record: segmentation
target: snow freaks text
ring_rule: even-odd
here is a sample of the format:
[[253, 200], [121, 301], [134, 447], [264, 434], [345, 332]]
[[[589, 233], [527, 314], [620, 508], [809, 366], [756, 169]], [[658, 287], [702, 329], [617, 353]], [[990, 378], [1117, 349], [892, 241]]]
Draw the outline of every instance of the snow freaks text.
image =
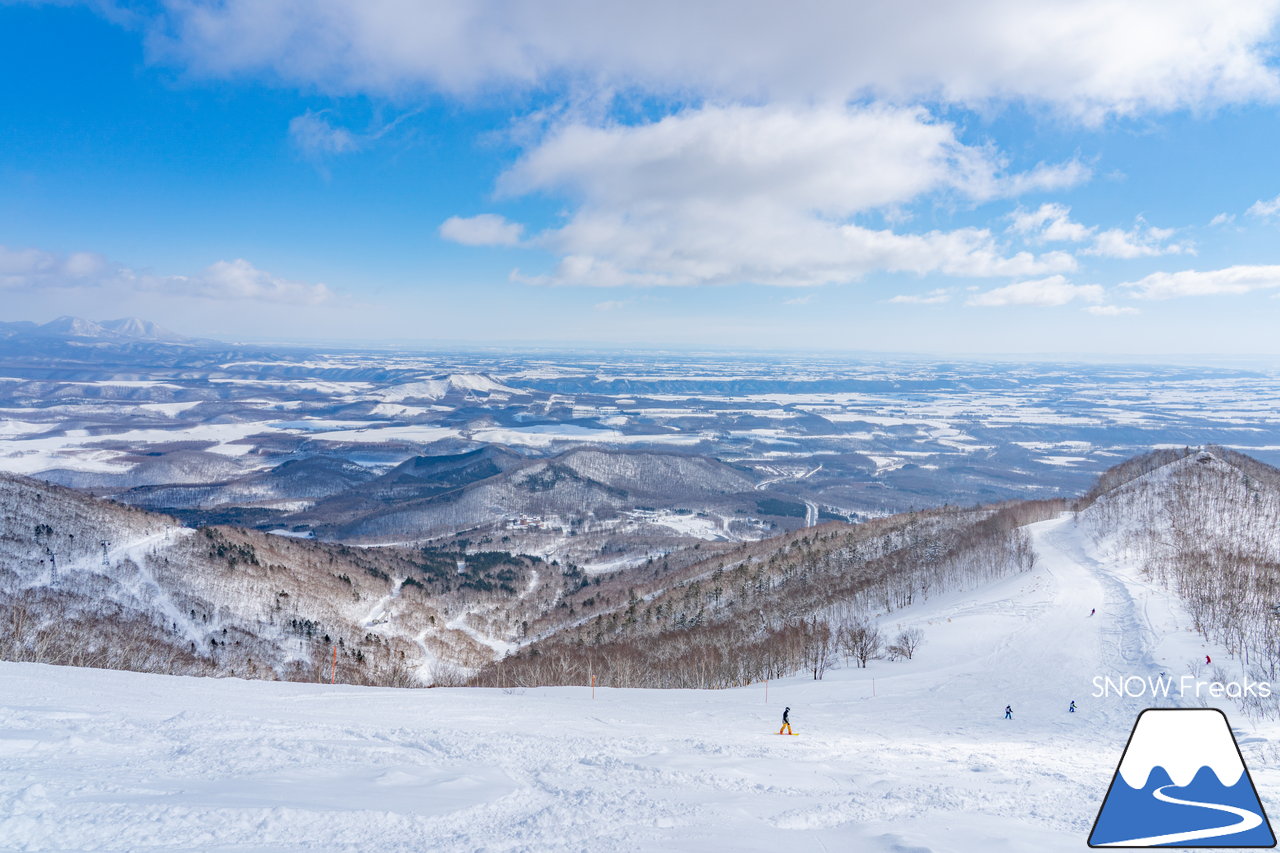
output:
[[1255, 681], [1245, 676], [1242, 681], [1212, 681], [1198, 678], [1192, 675], [1183, 675], [1177, 678], [1163, 675], [1157, 676], [1128, 676], [1112, 677], [1096, 676], [1092, 679], [1093, 689], [1092, 698], [1167, 698], [1171, 697], [1218, 699], [1224, 698], [1237, 699], [1252, 697], [1267, 698], [1272, 696], [1271, 683]]

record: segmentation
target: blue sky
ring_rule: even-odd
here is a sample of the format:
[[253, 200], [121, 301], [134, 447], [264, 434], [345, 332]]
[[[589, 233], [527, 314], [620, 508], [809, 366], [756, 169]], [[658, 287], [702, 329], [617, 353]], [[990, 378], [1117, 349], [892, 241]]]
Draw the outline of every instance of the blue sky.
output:
[[0, 2], [0, 319], [142, 315], [184, 332], [228, 339], [646, 345], [695, 348], [880, 350], [954, 353], [1275, 354], [1280, 307], [1277, 4], [1128, 3], [937, 2], [652, 4], [463, 2], [243, 0], [82, 4]]

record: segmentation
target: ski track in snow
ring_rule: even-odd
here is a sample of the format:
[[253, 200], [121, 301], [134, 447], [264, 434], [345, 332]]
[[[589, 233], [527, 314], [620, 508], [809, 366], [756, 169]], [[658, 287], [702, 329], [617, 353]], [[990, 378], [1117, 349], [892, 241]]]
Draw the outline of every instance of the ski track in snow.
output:
[[368, 613], [360, 622], [361, 626], [368, 629], [383, 625], [390, 621], [389, 609], [392, 603], [399, 598], [403, 588], [405, 578], [400, 578], [394, 582], [392, 591], [377, 601]]
[[447, 622], [445, 628], [462, 632], [478, 643], [492, 649], [497, 657], [503, 656], [515, 648], [515, 644], [497, 638], [484, 633], [469, 624], [468, 619], [473, 613], [480, 612], [468, 610], [457, 615]]
[[[186, 639], [200, 645], [216, 626], [199, 625], [185, 612], [176, 606], [147, 567], [147, 556], [159, 546], [170, 547], [179, 540], [195, 534], [196, 530], [185, 528], [171, 528], [119, 543], [108, 542], [105, 555], [99, 552], [81, 559], [58, 565], [55, 586], [65, 582], [69, 576], [81, 573], [103, 574], [109, 577], [124, 591], [137, 600], [149, 602], [152, 608], [164, 614], [168, 622], [182, 630]], [[44, 581], [37, 579], [32, 585], [39, 585]]]
[[[528, 638], [524, 641], [504, 640], [484, 633], [469, 624], [468, 618], [473, 615], [478, 615], [485, 611], [479, 609], [464, 611], [447, 622], [445, 628], [463, 632], [478, 643], [491, 649], [496, 657], [500, 658], [532, 640]], [[518, 595], [518, 600], [527, 599], [541, 586], [541, 574], [535, 569], [533, 569], [527, 587]], [[419, 638], [419, 645], [425, 649], [423, 638]], [[497, 610], [499, 608], [493, 607], [489, 611]]]
[[[763, 684], [722, 691], [597, 690], [595, 701], [589, 688], [400, 690], [173, 677], [0, 663], [0, 849], [23, 851], [410, 851], [655, 851], [856, 850], [874, 853], [1012, 853], [1081, 850], [1143, 700], [1093, 699], [1091, 679], [1098, 675], [1146, 675], [1182, 651], [1189, 638], [1152, 626], [1146, 606], [1160, 604], [1110, 561], [1095, 554], [1068, 516], [1031, 526], [1039, 558], [1035, 569], [970, 592], [951, 592], [880, 619], [886, 633], [917, 624], [926, 633], [915, 660], [828, 671], [825, 681], [791, 678]], [[1280, 772], [1245, 753], [1264, 803], [1280, 794]], [[775, 736], [782, 706], [790, 705], [798, 738]], [[1270, 722], [1248, 733], [1260, 745], [1280, 734]], [[468, 631], [464, 613], [449, 626]], [[1227, 708], [1238, 729], [1247, 719]], [[1000, 719], [1007, 703], [1015, 719]]]

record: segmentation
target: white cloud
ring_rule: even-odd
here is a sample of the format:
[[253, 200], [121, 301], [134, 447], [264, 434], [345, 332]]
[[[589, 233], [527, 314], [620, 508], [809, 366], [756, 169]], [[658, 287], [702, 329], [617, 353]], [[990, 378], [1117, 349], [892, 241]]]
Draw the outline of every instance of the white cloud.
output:
[[1099, 316], [1117, 316], [1134, 315], [1142, 313], [1137, 308], [1112, 305], [1092, 305], [1085, 309], [1088, 313]]
[[295, 149], [327, 177], [327, 163], [340, 155], [351, 154], [368, 148], [393, 131], [404, 121], [417, 114], [421, 110], [410, 110], [389, 121], [375, 121], [368, 129], [358, 132], [334, 123], [328, 110], [308, 111], [291, 119], [289, 126], [289, 138]]
[[1012, 222], [1010, 230], [1040, 242], [1071, 242], [1078, 243], [1088, 240], [1096, 229], [1071, 220], [1069, 216], [1070, 208], [1064, 205], [1055, 203], [1046, 203], [1034, 211], [1027, 211], [1020, 208], [1010, 215]]
[[667, 210], [666, 215], [628, 217], [579, 213], [567, 227], [542, 235], [539, 240], [563, 254], [552, 274], [531, 276], [515, 272], [512, 279], [534, 284], [610, 287], [625, 286], [683, 286], [749, 283], [777, 286], [808, 286], [853, 281], [872, 271], [924, 273], [936, 272], [965, 277], [1015, 276], [1075, 269], [1075, 259], [1065, 253], [1003, 255], [990, 232], [980, 228], [910, 235], [829, 223], [815, 217], [793, 216], [774, 210], [719, 211], [700, 217], [694, 209]]
[[559, 127], [498, 180], [501, 195], [541, 193], [570, 196], [578, 205], [566, 224], [529, 240], [561, 256], [554, 273], [524, 280], [575, 285], [686, 285], [749, 282], [789, 287], [851, 281], [871, 271], [942, 272], [958, 276], [1033, 275], [1074, 269], [1076, 260], [1064, 252], [1006, 254], [988, 230], [973, 228], [910, 235], [867, 228], [851, 221], [859, 214], [939, 194], [984, 201], [1043, 179], [1054, 186], [1063, 176], [1052, 166], [1010, 176], [994, 152], [961, 144], [950, 124], [933, 121], [923, 110], [911, 108], [781, 107], [693, 108], [646, 125], [594, 127], [576, 123]]
[[1268, 61], [1278, 2], [1208, 4], [1194, 0], [1135, 0], [1121, 5], [1105, 0], [978, 0], [968, 3], [934, 0], [907, 4], [888, 0], [780, 5], [766, 0], [652, 0], [646, 3], [557, 0], [533, 4], [509, 0], [165, 0], [150, 41], [157, 56], [214, 76], [261, 72], [289, 82], [338, 92], [401, 95], [412, 90], [472, 94], [512, 88], [531, 89], [580, 81], [595, 89], [616, 88], [723, 98], [796, 99], [924, 98], [967, 103], [1007, 98], [1054, 104], [1088, 121], [1119, 114], [1275, 98], [1280, 86]]
[[122, 293], [157, 293], [162, 295], [220, 300], [241, 300], [298, 304], [315, 304], [331, 299], [332, 293], [324, 284], [309, 284], [285, 280], [258, 269], [246, 260], [218, 261], [196, 275], [157, 275], [132, 269], [109, 261], [94, 253], [78, 252], [63, 256], [34, 249], [11, 250], [0, 245], [0, 289], [33, 291], [57, 288], [89, 288]]
[[0, 245], [0, 289], [16, 288], [74, 286], [90, 283], [99, 277], [113, 272], [113, 268], [102, 256], [87, 252], [78, 252], [63, 256], [35, 249], [10, 249]]
[[317, 304], [332, 298], [332, 292], [323, 284], [311, 284], [286, 280], [256, 268], [246, 260], [218, 261], [196, 276], [145, 276], [137, 279], [143, 288], [160, 291], [170, 295], [185, 295], [217, 300], [242, 300], [299, 304]]
[[1188, 244], [1167, 242], [1175, 235], [1175, 230], [1152, 227], [1140, 218], [1134, 228], [1129, 230], [1119, 229], [1108, 229], [1100, 232], [1096, 235], [1092, 246], [1084, 250], [1082, 254], [1113, 258], [1126, 259], [1188, 253], [1194, 254], [1193, 248]]
[[990, 150], [960, 143], [951, 124], [934, 120], [924, 109], [881, 106], [851, 108], [840, 106], [788, 107], [711, 106], [686, 110], [648, 124], [597, 126], [575, 123], [560, 126], [501, 177], [498, 190], [511, 195], [555, 189], [598, 203], [661, 203], [694, 197], [737, 202], [772, 200], [825, 215], [837, 216], [905, 203], [927, 192], [952, 191], [974, 200], [987, 200], [1036, 189], [1053, 189], [1088, 178], [1088, 169], [1077, 164], [1039, 166], [1027, 173], [1005, 174], [1003, 161]]
[[1275, 217], [1280, 211], [1280, 194], [1276, 197], [1269, 200], [1259, 200], [1249, 207], [1245, 214], [1252, 216], [1265, 219], [1269, 219]]
[[790, 305], [806, 305], [812, 303], [812, 294], [804, 294], [806, 295], [789, 298], [783, 301], [783, 304]]
[[898, 294], [887, 301], [896, 304], [941, 304], [951, 301], [951, 292], [947, 289], [943, 288], [934, 290], [924, 294]]
[[333, 125], [323, 112], [309, 111], [292, 119], [289, 125], [290, 140], [301, 153], [311, 159], [321, 159], [358, 150], [363, 142], [348, 129]]
[[608, 300], [597, 303], [593, 306], [594, 310], [604, 312], [609, 312], [622, 310], [631, 304], [631, 300]]
[[967, 300], [966, 304], [971, 306], [992, 307], [1022, 306], [1053, 307], [1065, 305], [1077, 300], [1088, 302], [1101, 302], [1106, 294], [1100, 285], [1074, 285], [1061, 275], [1055, 275], [1042, 279], [1019, 282], [974, 295]]
[[1009, 230], [1035, 243], [1056, 242], [1091, 243], [1081, 251], [1086, 255], [1124, 259], [1186, 253], [1194, 253], [1190, 245], [1169, 242], [1176, 232], [1172, 229], [1163, 229], [1148, 225], [1142, 217], [1138, 217], [1134, 227], [1128, 230], [1117, 228], [1101, 230], [1095, 226], [1086, 226], [1070, 219], [1070, 207], [1057, 203], [1045, 203], [1035, 211], [1017, 210], [1009, 216], [1012, 223]]
[[441, 224], [439, 232], [442, 237], [450, 241], [470, 246], [516, 246], [520, 244], [524, 226], [507, 220], [502, 216], [493, 214], [481, 214], [473, 217], [451, 217]]
[[1160, 272], [1149, 275], [1137, 281], [1124, 283], [1122, 287], [1131, 288], [1139, 298], [1160, 300], [1188, 296], [1219, 295], [1239, 295], [1261, 290], [1280, 288], [1280, 265], [1257, 266], [1239, 265], [1222, 269], [1205, 271], [1189, 270], [1170, 273]]
[[1235, 221], [1236, 215], [1223, 212], [1216, 215], [1210, 220], [1209, 225], [1212, 227], [1220, 226], [1230, 224]]

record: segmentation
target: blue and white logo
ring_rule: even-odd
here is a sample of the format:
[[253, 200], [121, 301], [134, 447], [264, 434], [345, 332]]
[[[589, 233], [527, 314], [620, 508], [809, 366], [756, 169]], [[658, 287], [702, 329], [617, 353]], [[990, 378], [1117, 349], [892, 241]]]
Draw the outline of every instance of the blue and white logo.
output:
[[1089, 839], [1089, 847], [1274, 847], [1277, 843], [1224, 713], [1216, 709], [1146, 709], [1139, 715]]

